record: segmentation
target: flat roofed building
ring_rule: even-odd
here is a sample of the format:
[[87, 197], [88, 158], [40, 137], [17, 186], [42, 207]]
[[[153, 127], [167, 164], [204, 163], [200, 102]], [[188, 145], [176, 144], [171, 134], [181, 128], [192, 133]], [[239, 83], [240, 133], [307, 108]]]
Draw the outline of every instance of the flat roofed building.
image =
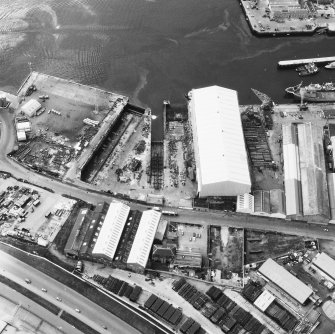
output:
[[304, 304], [307, 300], [313, 293], [313, 290], [306, 285], [290, 273], [283, 267], [278, 264], [272, 259], [268, 259], [259, 269], [259, 273], [263, 275], [267, 279], [272, 282], [293, 298], [300, 303]]
[[22, 112], [29, 117], [31, 117], [35, 116], [37, 111], [41, 108], [41, 104], [36, 100], [35, 99], [31, 99], [21, 107], [21, 112]]
[[17, 137], [18, 141], [26, 141], [27, 137], [26, 138], [26, 134], [24, 130], [18, 130], [17, 133]]
[[17, 132], [18, 131], [22, 130], [26, 132], [30, 132], [31, 130], [31, 123], [29, 122], [18, 122], [16, 125]]
[[235, 196], [242, 194], [249, 193], [251, 188], [250, 175], [238, 101], [237, 92], [233, 90], [217, 86], [197, 89], [192, 90], [189, 95], [191, 99], [189, 106], [193, 131], [194, 149], [197, 171], [198, 192], [200, 197], [217, 196]]
[[133, 243], [131, 250], [128, 257], [127, 263], [127, 267], [132, 270], [138, 272], [143, 272], [147, 264], [150, 252], [155, 236], [156, 232], [161, 216], [161, 212], [153, 210], [148, 210], [143, 212], [136, 234]]
[[316, 268], [328, 276], [333, 282], [334, 284], [335, 280], [335, 260], [323, 252], [315, 256], [312, 263]]
[[115, 202], [110, 204], [109, 208], [92, 252], [92, 255], [100, 256], [109, 260], [113, 260], [120, 238], [129, 214], [130, 207], [120, 202]]
[[258, 297], [254, 303], [255, 306], [263, 312], [267, 311], [266, 310], [275, 299], [275, 298], [268, 290], [264, 290], [260, 296]]

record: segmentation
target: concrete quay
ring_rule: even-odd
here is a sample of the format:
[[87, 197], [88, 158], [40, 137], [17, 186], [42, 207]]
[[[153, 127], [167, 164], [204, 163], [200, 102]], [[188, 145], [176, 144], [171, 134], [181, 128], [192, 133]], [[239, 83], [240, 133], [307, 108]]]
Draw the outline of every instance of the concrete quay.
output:
[[292, 12], [288, 11], [283, 17], [277, 16], [269, 9], [269, 2], [264, 0], [260, 0], [256, 1], [240, 1], [240, 6], [242, 7], [251, 30], [255, 34], [261, 36], [276, 36], [311, 35], [315, 33], [327, 33], [331, 34], [335, 33], [335, 11], [333, 7], [319, 5], [313, 14], [299, 16], [292, 9]]

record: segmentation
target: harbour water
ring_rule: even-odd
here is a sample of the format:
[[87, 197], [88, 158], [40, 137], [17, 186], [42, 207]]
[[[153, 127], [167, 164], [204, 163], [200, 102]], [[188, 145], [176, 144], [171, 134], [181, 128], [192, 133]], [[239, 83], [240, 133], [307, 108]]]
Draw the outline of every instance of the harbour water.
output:
[[[185, 93], [194, 88], [215, 84], [238, 90], [240, 104], [259, 103], [250, 88], [254, 88], [268, 94], [278, 103], [292, 101], [285, 96], [284, 89], [301, 81], [294, 70], [277, 70], [278, 60], [333, 56], [335, 52], [334, 37], [324, 35], [266, 38], [253, 37], [237, 0], [57, 0], [0, 0], [0, 89], [15, 93], [23, 79], [30, 69], [118, 92], [130, 96], [132, 101], [152, 108], [153, 113], [158, 116], [153, 125], [153, 139], [160, 139], [162, 131], [162, 102], [165, 98], [175, 102], [183, 102]], [[313, 82], [335, 81], [335, 71], [322, 70], [317, 76], [304, 78], [306, 84]]]

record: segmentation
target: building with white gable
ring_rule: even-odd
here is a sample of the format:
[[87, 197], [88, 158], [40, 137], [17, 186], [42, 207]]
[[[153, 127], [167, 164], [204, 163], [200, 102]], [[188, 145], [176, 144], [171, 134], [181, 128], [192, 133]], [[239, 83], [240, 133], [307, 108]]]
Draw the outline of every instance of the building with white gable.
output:
[[131, 250], [128, 257], [127, 263], [127, 267], [133, 271], [143, 273], [148, 261], [151, 249], [155, 236], [156, 232], [161, 216], [161, 212], [153, 210], [148, 210], [143, 212], [136, 234], [133, 243]]
[[217, 196], [236, 196], [242, 194], [249, 193], [251, 189], [251, 183], [246, 149], [242, 127], [241, 117], [239, 108], [237, 91], [217, 86], [205, 87], [207, 88], [193, 89], [189, 94], [190, 99], [189, 108], [193, 134], [195, 161], [196, 159], [196, 171], [198, 186], [198, 193], [200, 197]]

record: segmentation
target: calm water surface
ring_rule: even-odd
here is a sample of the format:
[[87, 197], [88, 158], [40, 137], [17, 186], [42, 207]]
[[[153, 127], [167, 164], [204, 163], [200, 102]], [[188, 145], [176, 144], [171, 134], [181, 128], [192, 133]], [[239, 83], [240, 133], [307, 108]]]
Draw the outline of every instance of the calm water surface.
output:
[[[193, 88], [216, 84], [238, 90], [240, 104], [259, 102], [249, 88], [255, 88], [268, 94], [277, 102], [289, 102], [283, 91], [285, 87], [298, 83], [300, 79], [294, 71], [277, 70], [277, 60], [335, 55], [335, 38], [326, 36], [273, 38], [257, 38], [251, 34], [244, 16], [237, 0], [23, 0], [0, 0], [0, 88], [15, 92], [23, 79], [29, 72], [29, 62], [32, 69], [129, 95], [134, 102], [150, 107], [156, 115], [161, 116], [163, 98], [182, 103], [184, 94]], [[308, 78], [305, 82], [335, 80], [335, 72], [322, 70], [316, 77]], [[153, 129], [154, 140], [161, 138], [161, 125], [158, 118]]]

